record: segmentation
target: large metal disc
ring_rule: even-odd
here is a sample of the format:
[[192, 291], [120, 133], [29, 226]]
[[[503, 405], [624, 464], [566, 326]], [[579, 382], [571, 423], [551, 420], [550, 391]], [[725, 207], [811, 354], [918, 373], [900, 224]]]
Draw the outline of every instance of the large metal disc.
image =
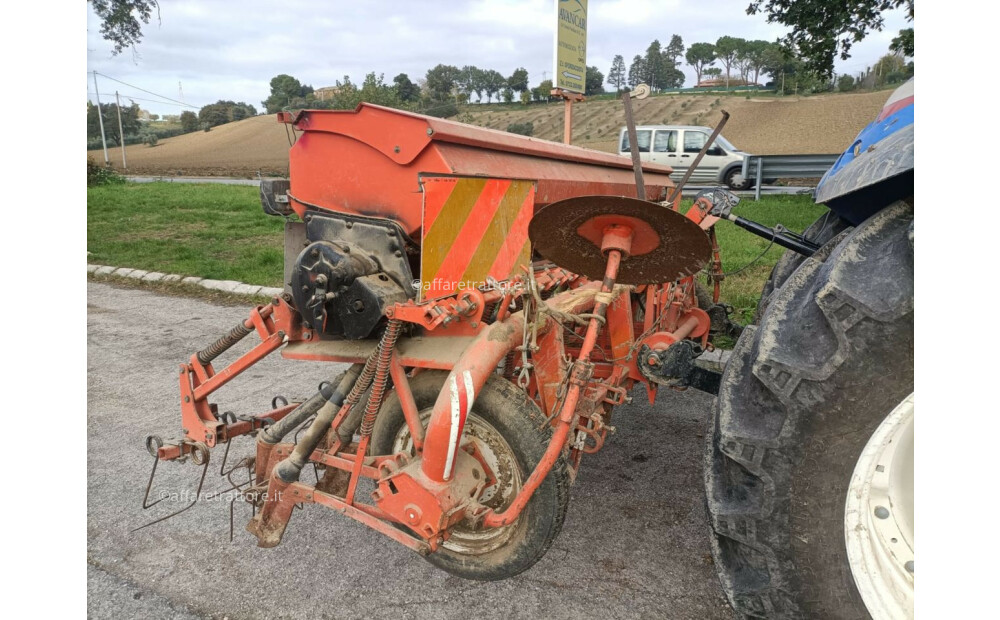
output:
[[529, 236], [534, 250], [560, 267], [594, 280], [603, 280], [607, 261], [594, 234], [601, 226], [619, 222], [634, 228], [636, 235], [633, 244], [634, 252], [622, 261], [617, 278], [617, 283], [634, 285], [670, 282], [694, 274], [708, 262], [711, 256], [711, 244], [705, 231], [685, 216], [665, 206], [637, 199], [617, 196], [584, 196], [556, 202], [536, 212], [529, 226]]

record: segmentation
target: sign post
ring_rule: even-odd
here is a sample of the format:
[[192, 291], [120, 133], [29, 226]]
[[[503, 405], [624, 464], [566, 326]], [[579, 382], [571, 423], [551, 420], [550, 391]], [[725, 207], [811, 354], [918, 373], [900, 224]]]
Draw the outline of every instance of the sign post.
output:
[[557, 22], [554, 55], [554, 80], [551, 95], [565, 99], [564, 144], [571, 144], [572, 132], [572, 105], [574, 101], [583, 101], [586, 88], [587, 0], [555, 0]]

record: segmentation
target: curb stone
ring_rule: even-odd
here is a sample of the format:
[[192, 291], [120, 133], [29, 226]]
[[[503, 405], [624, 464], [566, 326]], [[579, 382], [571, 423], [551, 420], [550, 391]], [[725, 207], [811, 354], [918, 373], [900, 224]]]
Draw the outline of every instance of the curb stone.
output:
[[284, 289], [277, 287], [267, 287], [230, 280], [215, 280], [192, 276], [184, 276], [180, 274], [167, 274], [123, 267], [108, 266], [87, 263], [87, 272], [97, 275], [111, 275], [131, 278], [148, 282], [180, 282], [186, 284], [196, 285], [206, 289], [245, 295], [272, 298], [282, 294]]

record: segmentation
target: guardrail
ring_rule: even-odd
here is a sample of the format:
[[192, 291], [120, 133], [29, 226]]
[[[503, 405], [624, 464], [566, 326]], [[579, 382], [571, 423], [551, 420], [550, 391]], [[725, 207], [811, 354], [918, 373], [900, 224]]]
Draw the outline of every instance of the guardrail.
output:
[[760, 200], [761, 186], [764, 178], [818, 178], [823, 176], [833, 165], [841, 154], [801, 154], [799, 155], [751, 155], [744, 158], [742, 172], [744, 179], [754, 178], [756, 180], [755, 199]]

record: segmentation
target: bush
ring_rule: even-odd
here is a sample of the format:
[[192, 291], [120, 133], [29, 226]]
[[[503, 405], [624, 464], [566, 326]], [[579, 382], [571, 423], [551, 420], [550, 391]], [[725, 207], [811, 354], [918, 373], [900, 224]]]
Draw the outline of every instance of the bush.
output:
[[156, 146], [158, 142], [158, 137], [156, 133], [151, 131], [147, 131], [141, 134], [142, 143], [147, 145], [151, 147]]
[[425, 115], [441, 118], [449, 118], [458, 114], [459, 112], [458, 106], [454, 102], [448, 101], [430, 101], [428, 106], [424, 111]]
[[87, 187], [122, 184], [125, 182], [124, 177], [116, 173], [112, 168], [98, 164], [92, 157], [87, 157]]
[[202, 122], [200, 126], [201, 128], [204, 132], [208, 132], [211, 130], [212, 126], [210, 123], [206, 122]]
[[534, 127], [533, 122], [529, 121], [530, 122], [508, 124], [506, 131], [512, 133], [527, 136], [533, 136]]
[[837, 83], [837, 89], [841, 92], [847, 92], [855, 89], [855, 80], [853, 76], [849, 75], [843, 75], [838, 78]]

